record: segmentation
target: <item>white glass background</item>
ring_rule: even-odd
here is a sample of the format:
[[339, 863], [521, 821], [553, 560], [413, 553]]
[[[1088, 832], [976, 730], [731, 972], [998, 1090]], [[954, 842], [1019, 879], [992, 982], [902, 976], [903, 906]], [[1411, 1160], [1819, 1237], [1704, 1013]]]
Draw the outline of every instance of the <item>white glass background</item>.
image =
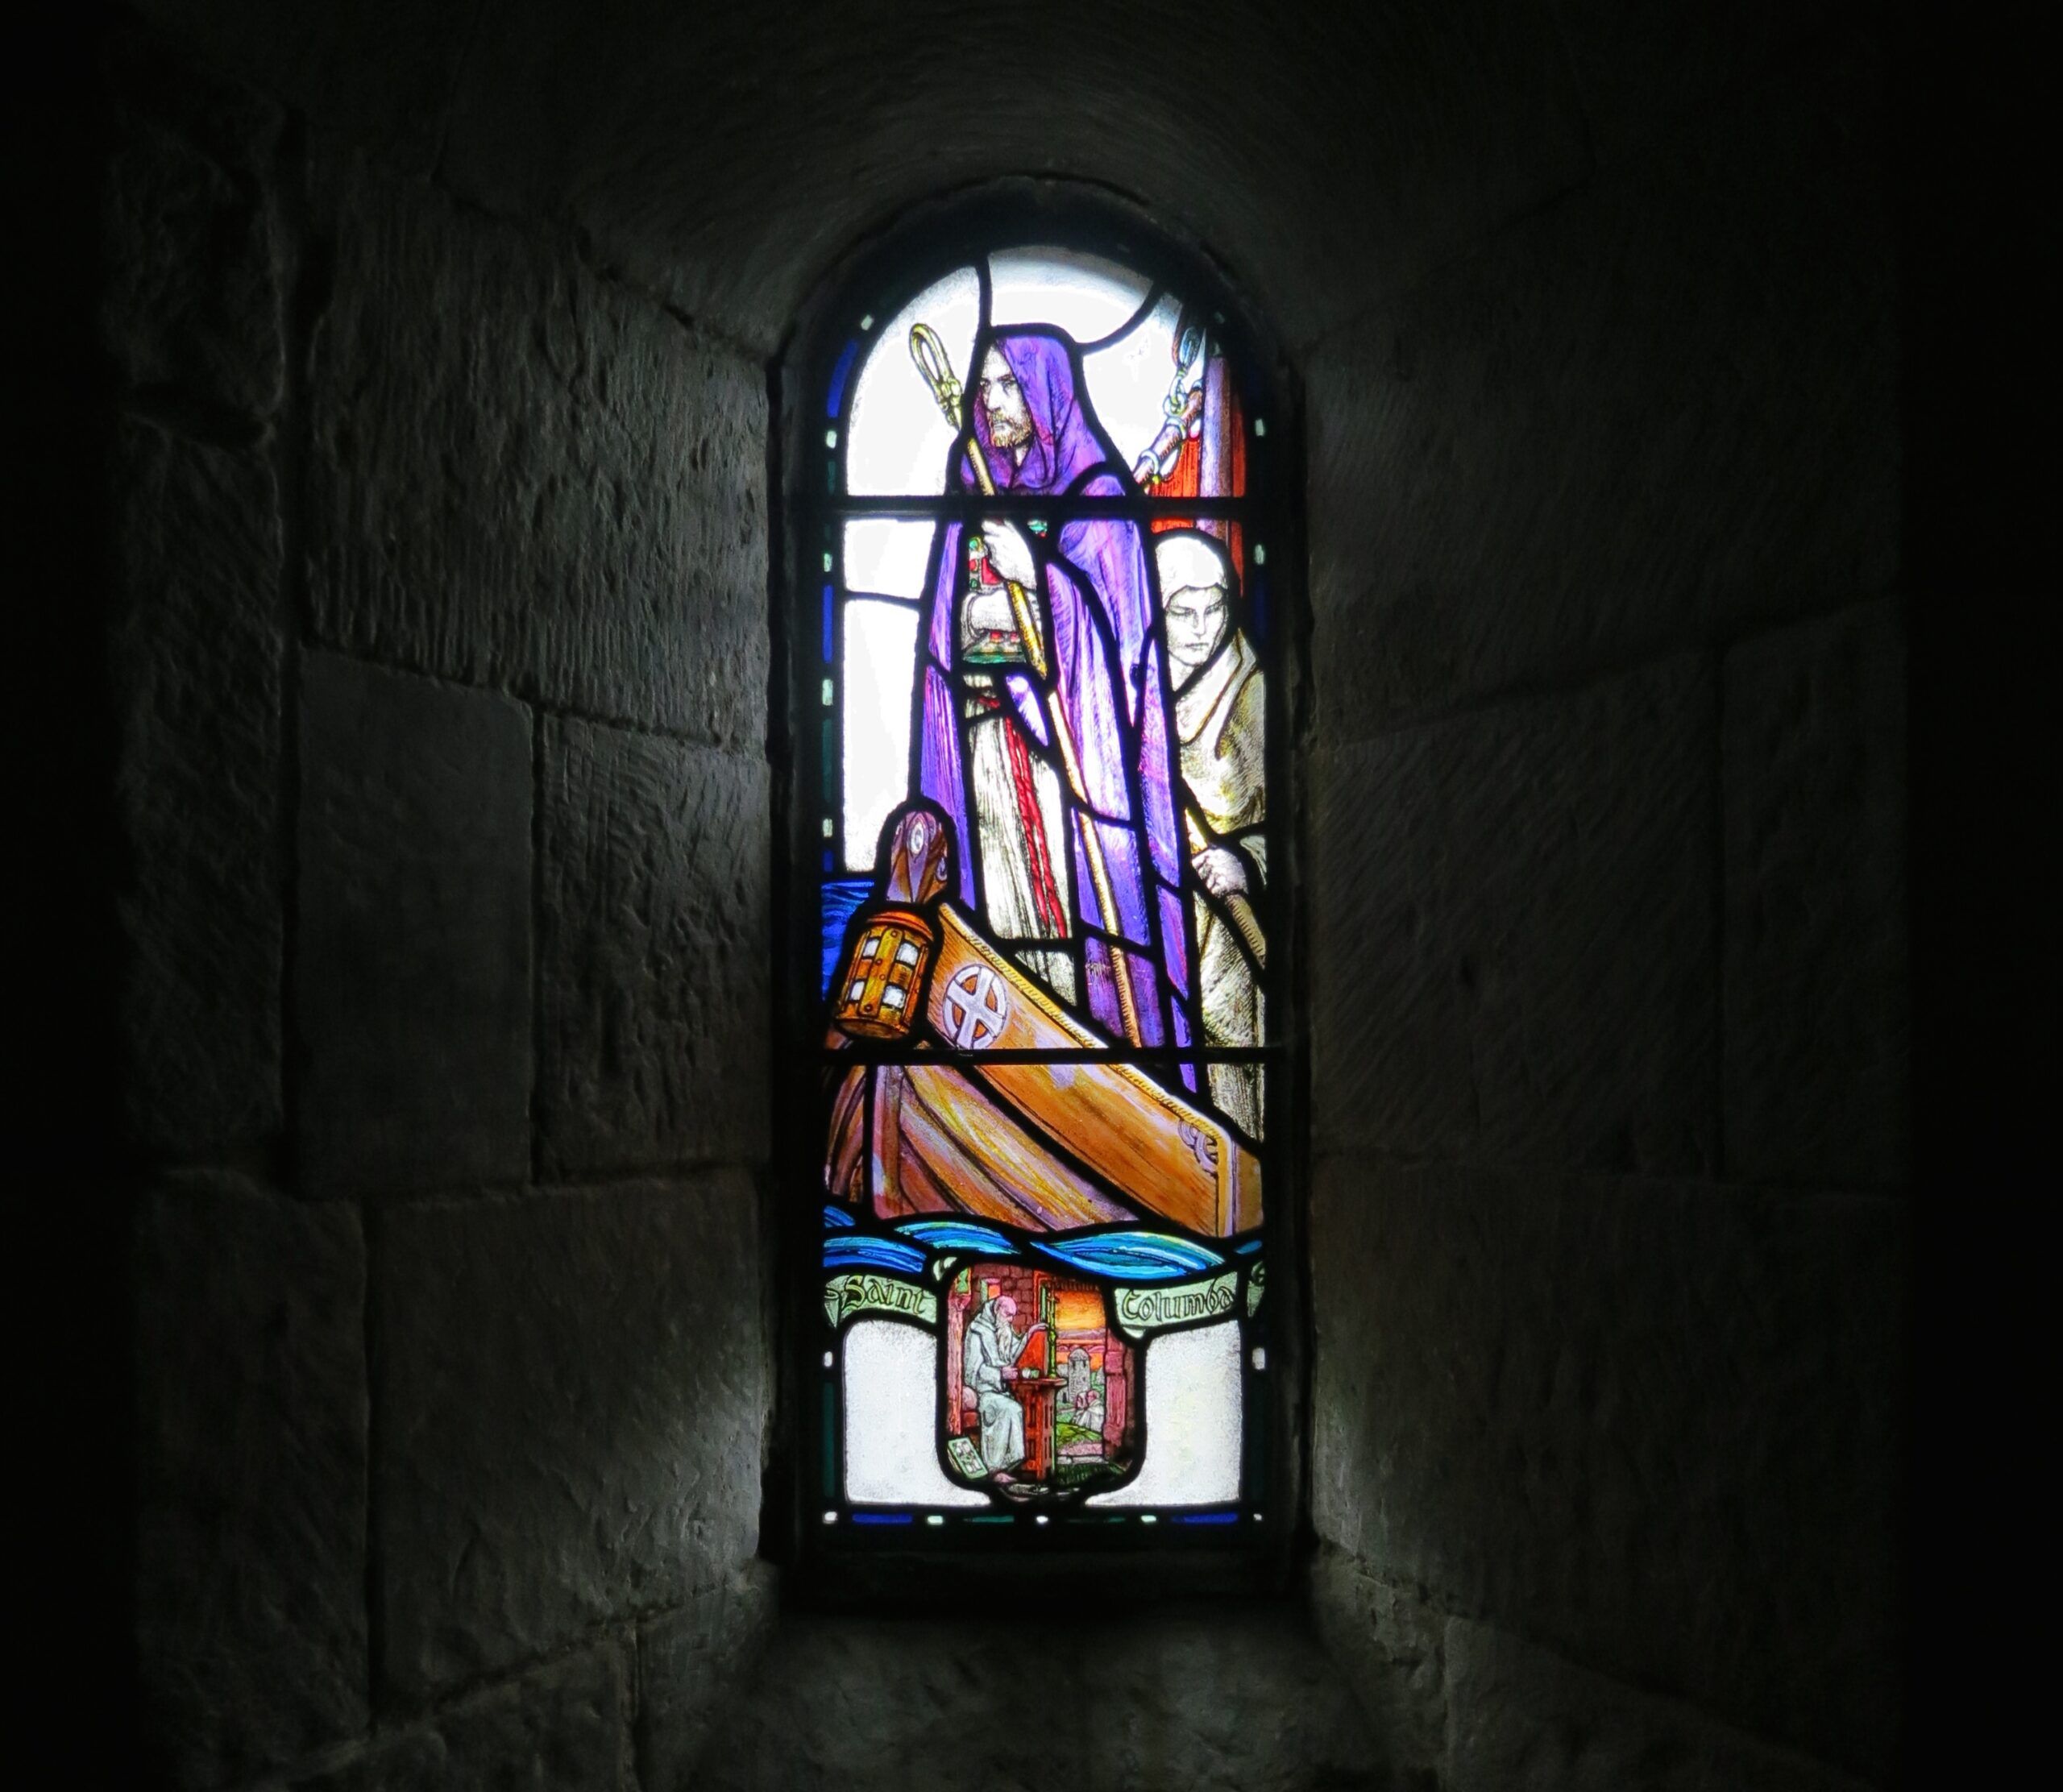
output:
[[1087, 1500], [1087, 1505], [1127, 1508], [1224, 1504], [1237, 1500], [1239, 1492], [1243, 1398], [1239, 1325], [1229, 1321], [1149, 1340], [1144, 1364], [1147, 1451], [1140, 1474], [1124, 1488]]
[[907, 782], [918, 610], [912, 605], [854, 599], [846, 601], [841, 666], [845, 703], [843, 753], [845, 853], [847, 868], [860, 871], [873, 867], [879, 832], [890, 812], [904, 799]]
[[932, 1334], [903, 1323], [879, 1320], [854, 1320], [845, 1334], [843, 1363], [845, 1478], [847, 1498], [851, 1504], [982, 1508], [990, 1504], [984, 1494], [949, 1480], [938, 1466], [936, 1447], [938, 1342]]

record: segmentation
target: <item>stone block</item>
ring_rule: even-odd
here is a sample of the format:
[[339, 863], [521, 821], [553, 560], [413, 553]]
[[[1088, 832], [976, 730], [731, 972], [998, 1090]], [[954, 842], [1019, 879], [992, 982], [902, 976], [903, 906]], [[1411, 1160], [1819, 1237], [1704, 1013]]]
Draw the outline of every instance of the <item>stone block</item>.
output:
[[283, 249], [272, 184], [284, 116], [268, 100], [188, 72], [139, 30], [114, 28], [104, 40], [114, 125], [102, 199], [102, 281], [99, 334], [122, 384], [164, 413], [190, 415], [216, 427], [240, 418], [255, 436], [258, 421], [274, 414], [284, 395]]
[[581, 271], [570, 242], [526, 234], [433, 194], [330, 156], [318, 182], [319, 230], [333, 243], [334, 289], [313, 349], [309, 504], [311, 599], [317, 633], [326, 643], [471, 683], [502, 686], [551, 705], [756, 749], [764, 741], [767, 663], [765, 381], [760, 370], [699, 336], [651, 301]]
[[373, 1465], [379, 1601], [387, 1686], [405, 1707], [561, 1648], [597, 1624], [676, 1607], [750, 1558], [757, 1545], [762, 1438], [771, 1388], [753, 1184], [741, 1172], [718, 1172], [688, 1180], [396, 1206], [381, 1212], [373, 1239], [375, 1390], [382, 1415]]
[[1310, 551], [1317, 695], [1326, 732], [1343, 740], [1500, 692], [1569, 681], [1740, 628], [1829, 609], [1886, 590], [1896, 574], [1899, 495], [1893, 246], [1873, 71], [1817, 60], [1754, 91], [1714, 125], [1600, 177], [1328, 340], [1309, 367]]
[[1376, 1792], [1378, 1749], [1343, 1678], [1298, 1615], [1281, 1608], [1171, 1612], [1110, 1626], [1099, 1648], [1084, 1651], [1089, 1785], [1098, 1792], [1306, 1792], [1314, 1787]]
[[1525, 1634], [1599, 1671], [1691, 1698], [1723, 1719], [1857, 1771], [1885, 1773], [1895, 1741], [1899, 1681], [1897, 1502], [1907, 1224], [1903, 1205], [1878, 1197], [1752, 1191], [1629, 1179], [1574, 1179], [1329, 1159], [1318, 1167], [1311, 1222], [1316, 1324], [1312, 1448], [1314, 1520], [1320, 1533], [1392, 1583], [1428, 1587], [1443, 1607]]
[[637, 1633], [635, 1740], [638, 1792], [699, 1792], [699, 1763], [716, 1739], [728, 1733], [733, 1704], [770, 1639], [778, 1614], [778, 1576], [770, 1564], [754, 1560], [696, 1589], [685, 1609], [640, 1624]]
[[367, 1725], [365, 1263], [358, 1214], [348, 1205], [292, 1202], [224, 1174], [181, 1180], [147, 1196], [136, 1218], [131, 1267], [135, 1301], [136, 1642], [151, 1752], [169, 1782], [189, 1788], [222, 1785], [362, 1732]]
[[110, 650], [118, 721], [117, 791], [127, 860], [118, 907], [127, 949], [121, 993], [128, 1121], [135, 1137], [154, 1152], [191, 1161], [276, 1135], [281, 1122], [280, 977], [284, 952], [280, 804], [282, 720], [281, 537], [274, 475], [262, 454], [204, 446], [131, 421], [116, 424], [110, 472], [114, 589]]
[[305, 1067], [298, 1106], [301, 1178], [314, 1189], [397, 1190], [521, 1177], [528, 1172], [532, 1012], [531, 730], [527, 711], [512, 699], [314, 653], [301, 666], [297, 1032]]
[[1563, 41], [1593, 145], [1600, 161], [1609, 165], [1650, 145], [1652, 139], [1674, 129], [1696, 130], [1712, 110], [1766, 76], [1784, 56], [1797, 53], [1844, 10], [1839, 0], [1752, 0], [1728, 6], [1721, 0], [1693, 0], [1658, 9], [1630, 0], [1550, 0], [1550, 10]]
[[1452, 1792], [1504, 1792], [1522, 1786], [1532, 1792], [1862, 1792], [1866, 1783], [1816, 1761], [1728, 1728], [1690, 1707], [1575, 1668], [1547, 1652], [1488, 1626], [1452, 1619], [1447, 1625], [1454, 1707], [1447, 1788]]
[[716, 1792], [899, 1792], [911, 1786], [989, 1786], [1013, 1792], [1077, 1786], [1089, 1792], [1281, 1792], [1376, 1788], [1374, 1745], [1341, 1680], [1307, 1630], [1287, 1610], [1246, 1604], [1118, 1618], [1102, 1611], [1058, 1613], [1030, 1610], [965, 1620], [791, 1617], [782, 1624], [748, 1693], [737, 1700], [694, 1785]]
[[567, 720], [544, 725], [538, 1128], [547, 1174], [637, 1168], [720, 1156], [762, 1159], [767, 1147], [770, 900], [768, 774], [763, 761], [666, 738]]
[[632, 1777], [626, 1729], [628, 1679], [617, 1645], [606, 1644], [447, 1707], [421, 1724], [392, 1732], [353, 1758], [292, 1782], [293, 1792], [645, 1792]]
[[[498, 214], [575, 217], [605, 254], [689, 313], [772, 355], [820, 276], [882, 220], [938, 195], [943, 166], [959, 184], [1026, 170], [1021, 122], [1008, 108], [969, 104], [965, 72], [982, 56], [988, 22], [943, 0], [912, 0], [885, 31], [865, 12], [830, 23], [769, 9], [713, 20], [694, 10], [645, 9], [629, 70], [621, 40], [597, 33], [568, 34], [547, 3], [514, 6], [469, 60], [454, 102], [446, 179]], [[1562, 50], [1546, 11], [1484, 0], [1402, 0], [1380, 9], [1209, 7], [1197, 23], [1213, 54], [1192, 60], [1179, 82], [1161, 78], [1168, 37], [1160, 15], [1075, 2], [1029, 11], [1014, 23], [1024, 65], [1067, 67], [1069, 98], [1040, 119], [1038, 170], [1131, 192], [1246, 272], [1288, 339], [1297, 344], [1582, 176], [1583, 126]], [[558, 95], [552, 131], [510, 95]], [[845, 172], [834, 185], [795, 180], [793, 170], [836, 165]], [[657, 99], [693, 82], [694, 119]], [[710, 83], [701, 73], [720, 61], [738, 78]], [[766, 78], [778, 79], [782, 103], [769, 107]], [[625, 105], [627, 90], [652, 94], [654, 104]]]
[[[695, 1792], [901, 1792], [926, 1780], [1027, 1792], [1039, 1784], [1092, 1786], [1081, 1642], [1059, 1649], [1049, 1626], [1016, 1624], [1007, 1638], [996, 1624], [918, 1620], [792, 1617], [781, 1624], [748, 1690], [733, 1701], [722, 1734], [705, 1753]], [[1073, 1713], [1072, 1722], [1026, 1719], [1023, 1663], [1036, 1661], [1042, 1710]]]
[[356, 0], [348, 7], [285, 10], [259, 0], [139, 0], [136, 10], [168, 39], [277, 95], [327, 126], [372, 146], [392, 164], [427, 175], [437, 161], [452, 85], [468, 43], [476, 33], [477, 9], [469, 0]]
[[1446, 1744], [1447, 1717], [1444, 1651], [1445, 1619], [1413, 1591], [1390, 1584], [1358, 1558], [1333, 1545], [1322, 1545], [1311, 1562], [1310, 1593], [1312, 1612], [1321, 1641], [1356, 1699], [1376, 1742], [1384, 1773], [1383, 1785], [1398, 1792], [1426, 1792], [1439, 1784]]
[[1906, 664], [1903, 621], [1888, 606], [1875, 606], [1743, 643], [1727, 656], [1724, 691], [1725, 881], [1725, 1153], [1730, 1177], [1895, 1186], [1907, 1172], [1910, 1043], [1907, 1018]]
[[1320, 755], [1311, 766], [1313, 960], [1328, 968], [1313, 993], [1314, 1133], [1318, 1147], [1669, 1172], [1708, 1167], [1716, 1153], [1716, 959], [1713, 674], [1702, 662], [1681, 659], [1572, 693], [1469, 715]]

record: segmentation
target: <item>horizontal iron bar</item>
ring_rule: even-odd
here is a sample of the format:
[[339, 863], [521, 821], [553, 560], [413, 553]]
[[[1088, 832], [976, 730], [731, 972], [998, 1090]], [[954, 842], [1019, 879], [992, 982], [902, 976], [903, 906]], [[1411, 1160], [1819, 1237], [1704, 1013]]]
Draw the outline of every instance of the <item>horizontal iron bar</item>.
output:
[[1054, 518], [1131, 516], [1143, 520], [1197, 516], [1251, 520], [1263, 508], [1255, 498], [1148, 499], [1134, 496], [1089, 496], [1000, 493], [993, 497], [943, 495], [930, 496], [833, 496], [820, 500], [820, 509], [834, 519], [841, 516], [907, 517], [913, 521], [988, 516]]
[[846, 1048], [823, 1047], [820, 1056], [826, 1064], [883, 1063], [970, 1064], [982, 1063], [1234, 1064], [1280, 1062], [1287, 1057], [1288, 1047], [1160, 1048], [1083, 1047], [1065, 1048], [1006, 1048], [985, 1051], [931, 1048], [920, 1050], [907, 1044], [874, 1044], [857, 1042]]

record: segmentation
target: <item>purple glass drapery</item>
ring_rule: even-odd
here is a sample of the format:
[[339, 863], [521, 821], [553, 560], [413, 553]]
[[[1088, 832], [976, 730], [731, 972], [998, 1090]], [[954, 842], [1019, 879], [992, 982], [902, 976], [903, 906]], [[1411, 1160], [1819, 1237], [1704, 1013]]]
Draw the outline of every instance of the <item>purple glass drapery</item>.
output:
[[[1056, 705], [1075, 745], [1085, 803], [1070, 803], [1073, 923], [1084, 936], [1087, 1009], [1114, 1039], [1124, 1037], [1110, 953], [1099, 932], [1124, 940], [1142, 1045], [1188, 1044], [1193, 1039], [1177, 821], [1173, 794], [1167, 698], [1145, 544], [1139, 525], [1125, 518], [1065, 521], [1048, 539], [1041, 577], [1049, 629], [1046, 688], [1021, 673], [1005, 681], [1019, 716], [1034, 742], [1052, 747], [1044, 703]], [[1052, 333], [1019, 330], [992, 339], [1020, 383], [1035, 433], [1021, 463], [991, 442], [983, 406], [973, 402], [973, 439], [998, 493], [1117, 497], [1131, 488], [1084, 404], [1070, 345]], [[955, 606], [962, 575], [962, 525], [945, 524], [928, 599], [917, 717], [919, 790], [951, 818], [961, 847], [957, 857], [960, 901], [975, 908], [974, 859], [953, 668]], [[1081, 831], [1097, 829], [1115, 914], [1103, 915]], [[957, 483], [964, 491], [980, 487], [963, 442], [954, 448]]]

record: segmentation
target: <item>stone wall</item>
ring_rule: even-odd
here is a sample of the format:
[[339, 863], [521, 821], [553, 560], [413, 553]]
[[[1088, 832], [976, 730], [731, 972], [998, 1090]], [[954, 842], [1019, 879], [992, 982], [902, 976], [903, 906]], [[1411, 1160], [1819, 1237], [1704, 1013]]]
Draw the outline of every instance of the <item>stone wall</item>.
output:
[[[751, 1562], [771, 1380], [762, 1287], [767, 907], [766, 367], [833, 260], [916, 199], [1004, 173], [1102, 183], [1222, 259], [1275, 322], [1306, 394], [1312, 683], [1304, 725], [1313, 1174], [1312, 1608], [1372, 1722], [1380, 1781], [1456, 1788], [1883, 1783], [1897, 1753], [1899, 1362], [1907, 1232], [1905, 653], [1893, 248], [1881, 44], [1863, 9], [1554, 0], [1398, 0], [1369, 8], [1193, 8], [1172, 59], [1164, 9], [1034, 8], [1015, 60], [1068, 68], [1036, 120], [998, 99], [984, 19], [956, 4], [757, 8], [421, 0], [288, 11], [264, 0], [152, 0], [113, 48], [103, 338], [120, 395], [111, 450], [129, 1128], [150, 1169], [135, 1233], [145, 1728], [184, 1786], [683, 1785], [716, 1695], [768, 1622], [768, 1579]], [[1227, 1701], [1272, 1695], [1218, 1661]], [[852, 1648], [791, 1632], [795, 1662]]]
[[772, 1616], [771, 1573], [755, 1559], [772, 1376], [761, 1207], [766, 1137], [766, 392], [757, 363], [585, 263], [570, 235], [499, 223], [128, 29], [110, 38], [102, 338], [117, 395], [110, 446], [119, 803], [130, 865], [121, 905], [127, 1126], [147, 1169], [135, 1228], [137, 1612], [149, 1769], [176, 1786], [619, 1786], [637, 1761], [683, 1758]]
[[1626, 8], [1559, 6], [1587, 147], [1584, 178], [1323, 338], [1311, 355], [1312, 573], [1319, 717], [1313, 761], [1315, 1363], [1314, 1467], [1318, 1612], [1393, 1728], [1397, 1771], [1456, 1787], [1836, 1784], [1889, 1778], [1899, 1750], [1898, 1489], [1908, 1222], [1905, 700], [1893, 222], [1881, 44], [1840, 15], [1644, 37]]

